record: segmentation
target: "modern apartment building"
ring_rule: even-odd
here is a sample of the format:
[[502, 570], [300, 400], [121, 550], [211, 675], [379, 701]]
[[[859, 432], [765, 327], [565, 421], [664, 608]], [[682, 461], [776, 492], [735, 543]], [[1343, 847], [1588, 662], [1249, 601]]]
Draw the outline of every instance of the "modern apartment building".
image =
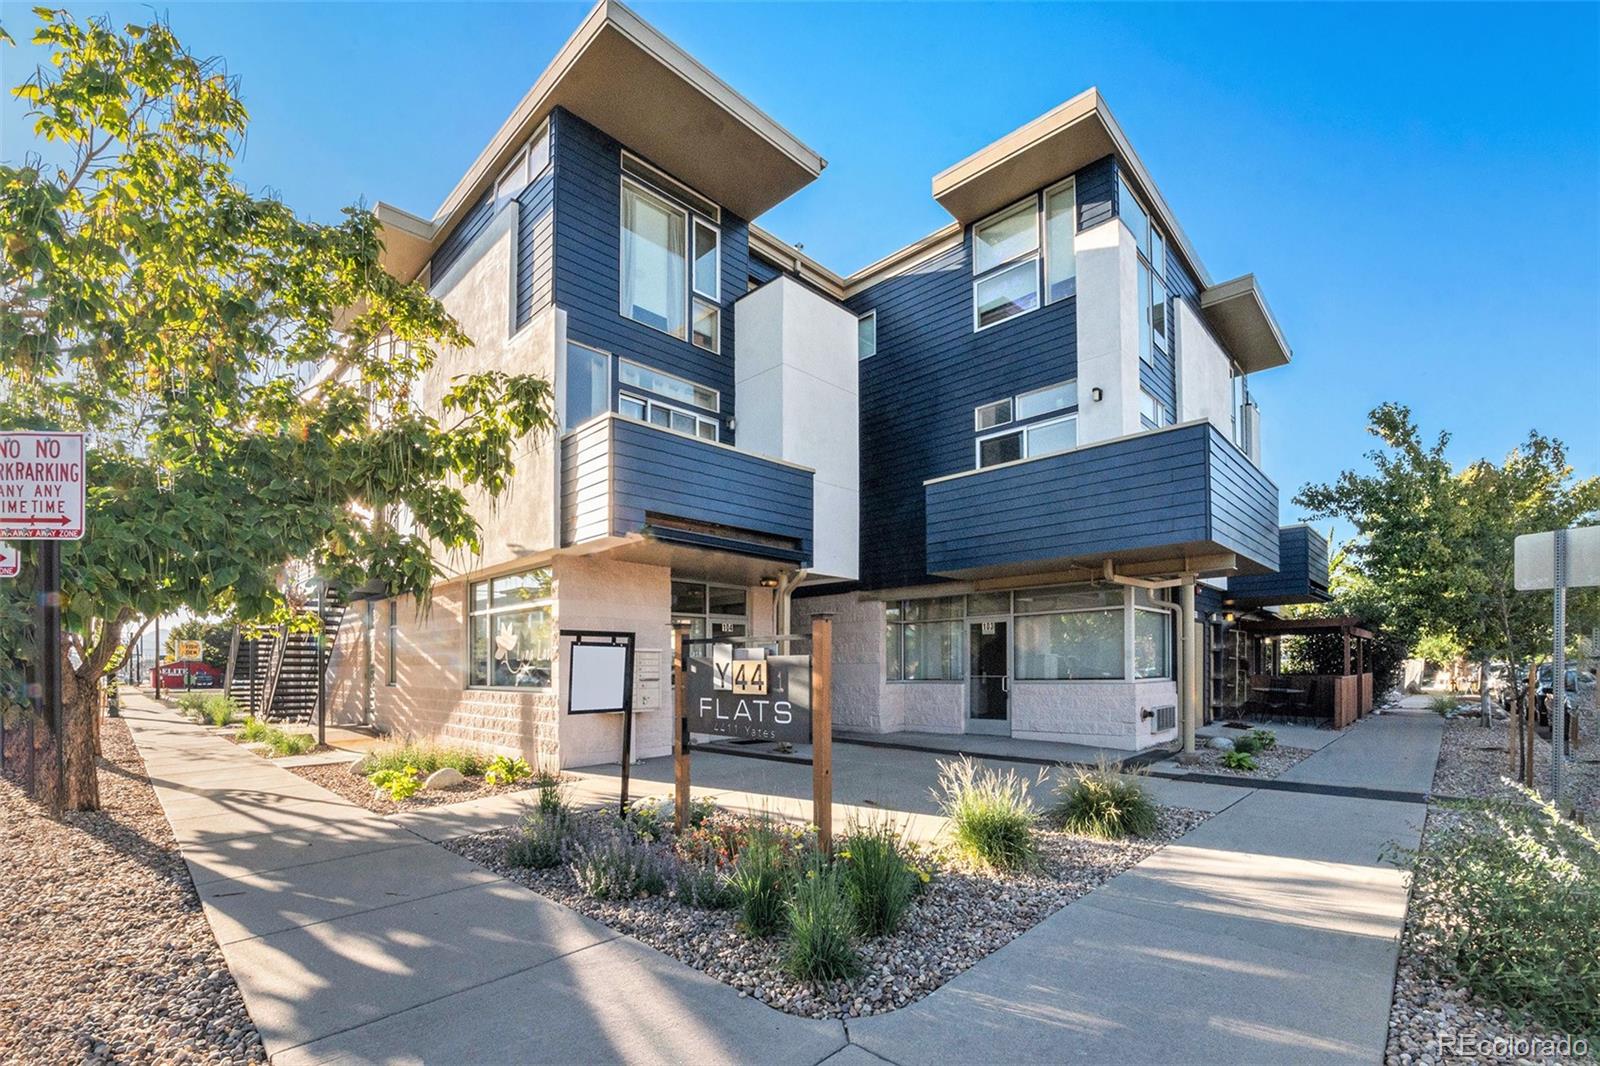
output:
[[845, 278], [761, 230], [751, 221], [822, 174], [824, 159], [627, 9], [601, 0], [431, 218], [379, 204], [388, 270], [427, 285], [474, 339], [471, 348], [447, 353], [420, 390], [426, 403], [456, 374], [485, 366], [546, 375], [555, 385], [559, 435], [529, 442], [510, 492], [477, 508], [485, 533], [481, 556], [440, 560], [448, 572], [424, 610], [405, 600], [364, 600], [347, 613], [336, 654], [334, 704], [343, 718], [576, 766], [618, 757], [619, 715], [568, 715], [560, 629], [622, 630], [635, 635], [635, 752], [644, 757], [670, 751], [670, 645], [675, 624], [698, 636], [759, 636], [800, 629], [818, 611], [836, 616], [834, 719], [840, 729], [1000, 733], [1137, 750], [1177, 738], [1186, 688], [1197, 717], [1228, 702], [1238, 663], [1262, 652], [1228, 625], [1246, 612], [1326, 594], [1326, 546], [1305, 527], [1278, 528], [1278, 490], [1264, 470], [1249, 375], [1286, 364], [1291, 354], [1251, 275], [1214, 283], [1099, 94], [1091, 89], [932, 178], [932, 195], [953, 217], [944, 229]]

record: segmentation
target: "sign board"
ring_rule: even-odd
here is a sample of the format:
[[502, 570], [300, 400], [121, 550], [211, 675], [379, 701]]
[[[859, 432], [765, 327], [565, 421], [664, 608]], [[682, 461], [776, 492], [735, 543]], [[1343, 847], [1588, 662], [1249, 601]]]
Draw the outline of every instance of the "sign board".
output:
[[75, 540], [84, 537], [85, 517], [85, 447], [82, 433], [9, 432], [0, 432], [0, 536], [20, 540]]
[[20, 569], [20, 551], [14, 546], [0, 542], [0, 578], [13, 578], [19, 575]]
[[570, 675], [568, 712], [572, 714], [620, 713], [631, 711], [631, 645], [626, 643], [589, 643], [577, 641], [569, 649]]
[[199, 660], [203, 658], [203, 646], [200, 640], [179, 640], [177, 644], [177, 656], [179, 660]]
[[[1514, 544], [1514, 580], [1517, 591], [1547, 590], [1554, 588], [1555, 578], [1554, 551], [1555, 535], [1552, 531], [1518, 536]], [[1600, 526], [1573, 528], [1567, 531], [1567, 588], [1600, 586]]]
[[759, 647], [740, 647], [719, 643], [697, 648], [688, 658], [686, 685], [688, 727], [693, 732], [743, 739], [811, 744], [811, 657], [807, 655], [774, 655]]
[[164, 687], [219, 688], [223, 680], [223, 674], [215, 668], [202, 662], [176, 662], [163, 664], [151, 670], [151, 686], [155, 685], [158, 675]]

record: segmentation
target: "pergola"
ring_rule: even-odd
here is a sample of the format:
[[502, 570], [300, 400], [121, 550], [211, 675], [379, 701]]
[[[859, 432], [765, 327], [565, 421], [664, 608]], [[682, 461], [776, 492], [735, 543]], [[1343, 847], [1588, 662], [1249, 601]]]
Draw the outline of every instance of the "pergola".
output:
[[[1328, 720], [1339, 729], [1371, 711], [1373, 704], [1373, 675], [1370, 668], [1370, 646], [1376, 634], [1357, 616], [1338, 617], [1250, 620], [1240, 622], [1241, 628], [1254, 635], [1273, 640], [1272, 673], [1251, 676], [1246, 712], [1286, 717]], [[1338, 635], [1342, 643], [1342, 671], [1338, 674], [1310, 675], [1283, 675], [1281, 669], [1281, 639], [1286, 636]]]

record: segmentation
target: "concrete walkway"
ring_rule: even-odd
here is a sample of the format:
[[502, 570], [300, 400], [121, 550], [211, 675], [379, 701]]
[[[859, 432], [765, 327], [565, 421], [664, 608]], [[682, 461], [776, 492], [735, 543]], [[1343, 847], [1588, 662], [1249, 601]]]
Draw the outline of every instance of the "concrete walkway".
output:
[[[427, 842], [510, 823], [524, 801], [510, 796], [384, 818], [363, 810], [134, 696], [124, 701], [129, 721], [229, 964], [275, 1062], [781, 1062], [786, 1063], [1123, 1061], [1200, 1063], [1379, 1062], [1382, 1055], [1405, 892], [1398, 872], [1378, 860], [1386, 843], [1415, 844], [1425, 809], [1415, 804], [1152, 779], [1159, 800], [1218, 812], [1197, 830], [1058, 913], [910, 1008], [844, 1025], [787, 1016]], [[1367, 721], [1336, 736], [1292, 771], [1303, 781], [1426, 792], [1444, 725], [1435, 715], [1398, 714]], [[936, 825], [928, 753], [839, 746], [835, 794], [859, 812], [890, 811], [924, 829]], [[696, 785], [725, 803], [777, 810], [801, 803], [809, 769], [725, 756], [695, 756]], [[615, 768], [577, 773], [574, 799], [593, 802], [615, 796]], [[639, 794], [665, 793], [671, 760], [650, 760], [635, 769]]]
[[191, 724], [146, 697], [127, 695], [123, 710], [235, 980], [275, 1064], [375, 1062], [818, 1062], [846, 1046], [842, 1025], [795, 1018], [739, 996], [729, 987], [438, 847], [397, 822], [364, 810]]

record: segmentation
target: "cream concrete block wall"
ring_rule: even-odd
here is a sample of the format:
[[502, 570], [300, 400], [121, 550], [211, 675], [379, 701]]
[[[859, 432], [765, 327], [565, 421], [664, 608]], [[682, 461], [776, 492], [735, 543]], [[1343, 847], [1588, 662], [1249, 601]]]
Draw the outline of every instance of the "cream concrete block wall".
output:
[[[434, 280], [431, 290], [474, 342], [468, 348], [444, 350], [420, 386], [420, 401], [428, 411], [438, 412], [440, 398], [457, 375], [489, 370], [541, 376], [555, 385], [557, 360], [564, 344], [562, 315], [553, 306], [540, 311], [523, 329], [514, 332], [518, 208], [500, 211], [445, 275]], [[516, 472], [506, 490], [496, 499], [475, 491], [467, 493], [472, 514], [482, 529], [483, 554], [474, 558], [452, 557], [440, 560], [460, 573], [498, 567], [559, 546], [559, 487], [555, 436], [531, 435], [520, 442], [515, 453]]]
[[354, 725], [365, 723], [367, 714], [367, 681], [370, 665], [368, 657], [370, 650], [366, 637], [365, 602], [349, 604], [333, 642], [330, 654], [327, 695], [328, 719], [331, 723]]
[[1175, 300], [1178, 347], [1177, 373], [1179, 406], [1176, 414], [1179, 422], [1208, 420], [1230, 440], [1232, 433], [1232, 390], [1230, 361], [1212, 333], [1187, 300]]
[[1177, 729], [1155, 733], [1150, 729], [1154, 719], [1141, 719], [1141, 712], [1161, 705], [1176, 705], [1177, 692], [1174, 680], [1141, 681], [1012, 682], [1012, 736], [1020, 739], [1043, 740], [1099, 746], [1132, 752], [1176, 737]]
[[[1080, 446], [1140, 431], [1138, 257], [1132, 236], [1118, 220], [1113, 219], [1077, 234], [1074, 244], [1077, 268], [1076, 299], [1078, 419], [1077, 434]], [[1104, 398], [1097, 402], [1092, 399], [1092, 389], [1101, 388]]]
[[884, 603], [847, 594], [797, 598], [792, 603], [792, 620], [797, 631], [808, 632], [812, 615], [824, 613], [833, 613], [833, 659], [832, 714], [835, 728], [839, 730], [882, 733], [903, 730], [899, 705], [885, 703], [883, 690], [885, 686], [884, 633]]
[[852, 313], [788, 277], [781, 277], [740, 298], [735, 307], [736, 436], [738, 448], [808, 466], [814, 471], [814, 537], [812, 573], [847, 580], [856, 579], [859, 568], [859, 460], [857, 319]]
[[[635, 634], [635, 664], [633, 753], [640, 759], [672, 753], [670, 569], [664, 567], [614, 561], [592, 556], [558, 556], [554, 563], [557, 622], [562, 629], [625, 631]], [[565, 660], [565, 641], [555, 666], [559, 697], [558, 728], [561, 766], [571, 767], [620, 762], [623, 718], [617, 714], [569, 715], [566, 711], [570, 679]], [[646, 678], [645, 659], [654, 659], [657, 666], [655, 679]]]

